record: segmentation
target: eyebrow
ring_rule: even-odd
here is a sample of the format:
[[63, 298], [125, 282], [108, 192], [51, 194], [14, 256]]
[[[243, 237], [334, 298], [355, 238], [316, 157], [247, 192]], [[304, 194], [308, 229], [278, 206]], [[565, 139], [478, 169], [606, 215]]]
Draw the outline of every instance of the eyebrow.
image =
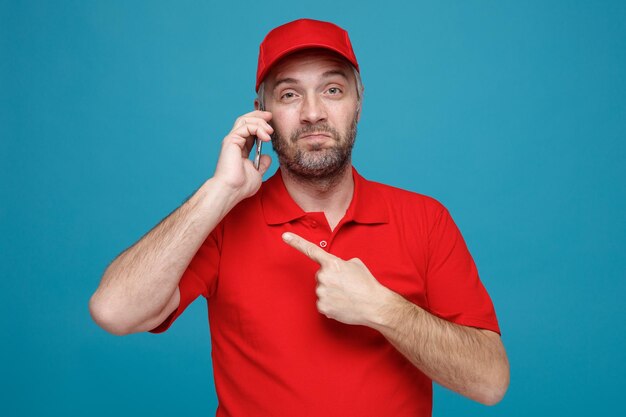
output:
[[298, 84], [298, 80], [297, 80], [293, 78], [283, 78], [278, 80], [277, 80], [273, 88], [273, 90], [277, 90], [275, 89], [281, 84], [287, 83], [292, 84]]
[[[324, 78], [328, 78], [335, 75], [338, 75], [342, 77], [347, 81], [348, 77], [344, 71], [340, 70], [331, 70], [324, 72], [321, 77]], [[297, 79], [293, 78], [284, 78], [277, 80], [272, 90], [276, 90], [276, 88], [278, 88], [280, 84], [297, 84], [299, 83]]]
[[348, 76], [347, 76], [345, 71], [341, 70], [329, 70], [322, 74], [322, 77], [325, 78], [332, 77], [330, 76], [337, 75], [341, 76], [345, 79], [348, 80]]

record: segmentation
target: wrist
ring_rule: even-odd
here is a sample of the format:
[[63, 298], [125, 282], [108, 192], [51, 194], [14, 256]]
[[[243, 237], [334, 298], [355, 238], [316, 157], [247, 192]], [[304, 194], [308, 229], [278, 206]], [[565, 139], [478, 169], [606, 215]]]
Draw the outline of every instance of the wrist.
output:
[[235, 206], [242, 200], [236, 190], [227, 184], [214, 177], [212, 177], [205, 182], [194, 196], [196, 200], [195, 203], [201, 205], [204, 211], [211, 213], [220, 213], [220, 218], [224, 216]]
[[379, 301], [376, 306], [372, 311], [369, 317], [369, 327], [371, 327], [382, 332], [386, 329], [394, 327], [399, 317], [402, 316], [402, 312], [408, 302], [399, 294], [383, 286], [381, 292], [378, 298]]

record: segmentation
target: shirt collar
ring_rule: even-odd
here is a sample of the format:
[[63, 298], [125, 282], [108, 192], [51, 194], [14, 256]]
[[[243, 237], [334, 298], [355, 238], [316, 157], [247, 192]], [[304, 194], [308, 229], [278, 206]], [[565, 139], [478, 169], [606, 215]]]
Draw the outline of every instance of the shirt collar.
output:
[[[354, 191], [352, 199], [342, 223], [352, 221], [365, 224], [387, 223], [389, 219], [387, 203], [377, 191], [374, 183], [365, 179], [352, 167], [354, 183]], [[267, 224], [273, 225], [286, 223], [307, 215], [293, 200], [285, 187], [280, 169], [263, 184], [260, 197], [264, 216]]]

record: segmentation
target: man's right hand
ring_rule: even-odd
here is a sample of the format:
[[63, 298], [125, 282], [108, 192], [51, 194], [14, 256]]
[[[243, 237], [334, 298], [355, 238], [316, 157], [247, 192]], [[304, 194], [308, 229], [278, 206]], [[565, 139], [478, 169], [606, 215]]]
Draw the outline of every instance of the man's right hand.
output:
[[268, 123], [272, 116], [271, 112], [255, 110], [238, 118], [229, 134], [224, 138], [214, 176], [213, 178], [230, 189], [237, 197], [237, 202], [255, 194], [261, 186], [263, 174], [267, 171], [271, 163], [271, 157], [265, 154], [261, 156], [259, 170], [255, 169], [253, 162], [248, 158], [254, 143], [255, 136], [265, 142], [271, 141], [270, 135], [274, 130]]
[[265, 142], [269, 141], [273, 129], [268, 123], [272, 116], [270, 112], [254, 111], [237, 119], [232, 130], [224, 139], [214, 176], [203, 184], [187, 201], [133, 245], [117, 257], [106, 269], [99, 286], [89, 302], [89, 309], [96, 323], [109, 332], [120, 335], [151, 330], [163, 322], [180, 303], [179, 281], [192, 259], [209, 234], [237, 202], [256, 193], [260, 187], [263, 175], [270, 165], [271, 159], [267, 154], [261, 157], [258, 172], [248, 157], [254, 143], [254, 136]]

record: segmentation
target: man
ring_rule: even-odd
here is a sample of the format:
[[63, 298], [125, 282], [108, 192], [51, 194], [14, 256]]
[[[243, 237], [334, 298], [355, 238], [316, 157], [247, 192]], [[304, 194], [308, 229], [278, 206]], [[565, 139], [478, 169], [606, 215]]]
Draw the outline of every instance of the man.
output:
[[[261, 44], [257, 76], [255, 110], [238, 118], [223, 143], [214, 176], [206, 181], [191, 198], [109, 265], [89, 306], [96, 323], [114, 334], [165, 331], [198, 295], [207, 297], [219, 416], [430, 416], [432, 408], [432, 380], [481, 403], [495, 404], [503, 397], [509, 382], [508, 364], [493, 307], [458, 229], [443, 206], [429, 197], [367, 181], [351, 165], [351, 152], [360, 115], [362, 95], [358, 64], [346, 31], [330, 23], [301, 19], [273, 29]], [[261, 156], [258, 171], [248, 156], [256, 139], [274, 144], [281, 168], [262, 185], [262, 176], [271, 163], [268, 155]]]

